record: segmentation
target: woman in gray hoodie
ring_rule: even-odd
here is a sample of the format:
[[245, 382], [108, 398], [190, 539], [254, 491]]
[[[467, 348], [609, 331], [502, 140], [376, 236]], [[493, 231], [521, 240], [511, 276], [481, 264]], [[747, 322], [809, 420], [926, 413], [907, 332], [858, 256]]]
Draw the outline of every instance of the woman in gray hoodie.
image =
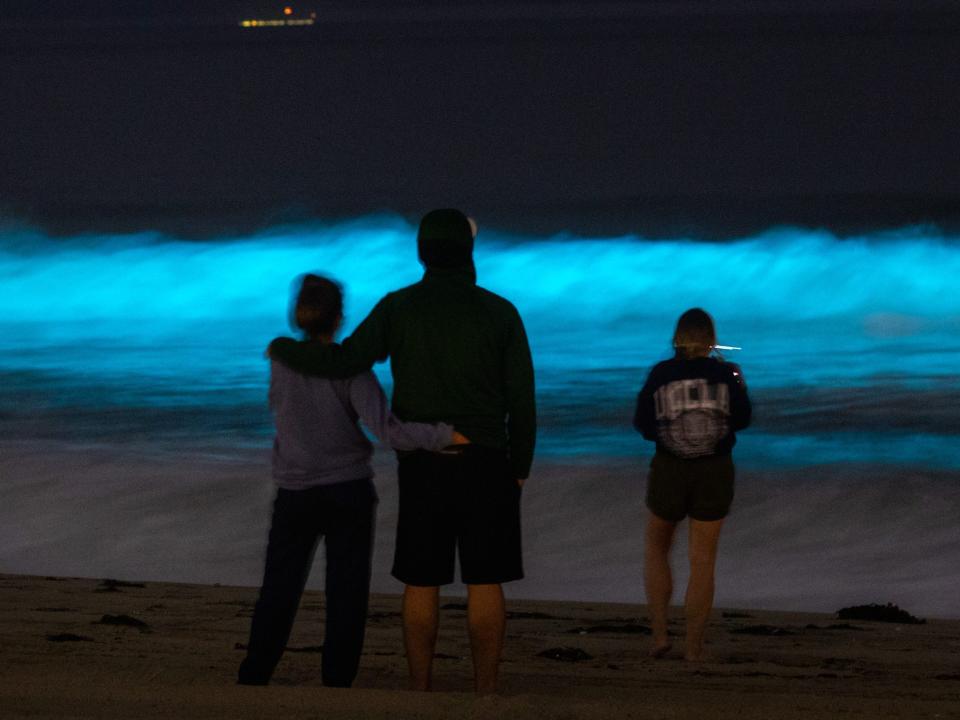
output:
[[[253, 616], [247, 654], [238, 672], [239, 684], [267, 685], [285, 647], [320, 538], [324, 538], [326, 553], [326, 619], [321, 678], [326, 686], [349, 687], [356, 676], [364, 638], [377, 500], [371, 464], [373, 447], [359, 426], [360, 420], [377, 438], [400, 451], [420, 449], [438, 450], [469, 441], [447, 424], [402, 423], [390, 411], [384, 394], [374, 374], [369, 370], [345, 379], [329, 379], [303, 375], [275, 361], [271, 363], [269, 400], [276, 429], [272, 465], [277, 489], [267, 550], [263, 582]], [[343, 300], [341, 286], [329, 279], [311, 274], [303, 276], [290, 319], [311, 343], [331, 344], [342, 321]]]

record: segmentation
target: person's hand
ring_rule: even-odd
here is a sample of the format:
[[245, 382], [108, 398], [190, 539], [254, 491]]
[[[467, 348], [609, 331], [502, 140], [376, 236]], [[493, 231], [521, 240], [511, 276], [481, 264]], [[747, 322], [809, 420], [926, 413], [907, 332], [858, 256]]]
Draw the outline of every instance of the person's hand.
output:
[[471, 444], [471, 440], [457, 431], [453, 430], [451, 445], [464, 445]]
[[517, 482], [518, 486], [522, 489], [526, 480], [526, 478], [517, 478]]

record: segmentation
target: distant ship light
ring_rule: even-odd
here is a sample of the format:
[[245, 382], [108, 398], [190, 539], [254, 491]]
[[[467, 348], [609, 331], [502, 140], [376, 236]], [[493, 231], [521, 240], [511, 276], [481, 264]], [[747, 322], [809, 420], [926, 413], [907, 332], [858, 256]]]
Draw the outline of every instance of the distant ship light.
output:
[[289, 17], [293, 12], [293, 8], [286, 6], [283, 10], [285, 17], [281, 19], [244, 19], [238, 22], [240, 27], [247, 28], [284, 27], [313, 26], [316, 22], [316, 14], [312, 13], [310, 17], [302, 18]]

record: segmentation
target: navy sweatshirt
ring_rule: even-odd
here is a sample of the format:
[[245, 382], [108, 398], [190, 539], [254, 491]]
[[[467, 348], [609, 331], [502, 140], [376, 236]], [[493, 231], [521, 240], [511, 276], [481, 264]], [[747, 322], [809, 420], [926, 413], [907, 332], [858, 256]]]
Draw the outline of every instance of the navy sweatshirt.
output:
[[711, 357], [690, 359], [673, 358], [654, 365], [637, 399], [634, 426], [646, 439], [656, 441], [657, 452], [665, 452], [684, 459], [730, 454], [736, 441], [735, 432], [748, 426], [751, 419], [751, 405], [742, 373], [737, 365]]

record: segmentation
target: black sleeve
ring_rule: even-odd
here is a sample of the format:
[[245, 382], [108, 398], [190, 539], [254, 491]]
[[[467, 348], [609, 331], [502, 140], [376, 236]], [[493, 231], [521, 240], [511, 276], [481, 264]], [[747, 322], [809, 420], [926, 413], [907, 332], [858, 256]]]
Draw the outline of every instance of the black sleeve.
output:
[[506, 390], [508, 438], [511, 468], [515, 478], [524, 479], [528, 478], [533, 458], [536, 438], [536, 407], [534, 373], [529, 345], [522, 321], [518, 313], [514, 312], [511, 331], [504, 355], [504, 374]]
[[298, 341], [288, 338], [275, 338], [268, 349], [270, 357], [303, 374], [325, 377], [340, 378], [351, 377], [372, 367], [375, 362], [383, 361], [388, 355], [387, 324], [387, 298], [383, 298], [349, 337], [340, 344], [326, 344], [308, 341]]

